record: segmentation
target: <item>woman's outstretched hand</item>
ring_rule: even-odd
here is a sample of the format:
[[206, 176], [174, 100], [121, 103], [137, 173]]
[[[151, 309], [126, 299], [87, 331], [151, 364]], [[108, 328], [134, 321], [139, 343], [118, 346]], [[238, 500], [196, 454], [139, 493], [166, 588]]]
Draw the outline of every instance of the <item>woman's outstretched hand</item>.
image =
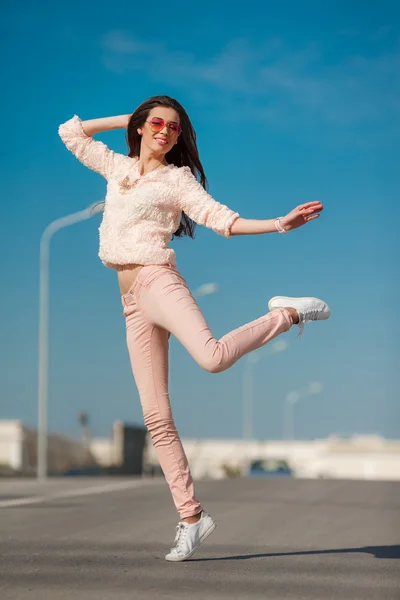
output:
[[[324, 207], [320, 201], [313, 201], [298, 206], [286, 215], [280, 218], [281, 226], [288, 231], [299, 227], [314, 219], [318, 218]], [[275, 225], [276, 219], [263, 220], [247, 219], [239, 217], [234, 222], [230, 230], [230, 236], [243, 235], [248, 235], [272, 233], [276, 233], [277, 230]]]
[[286, 215], [280, 219], [282, 227], [288, 231], [299, 227], [306, 224], [308, 222], [318, 218], [320, 214], [324, 207], [320, 201], [313, 201], [298, 206]]

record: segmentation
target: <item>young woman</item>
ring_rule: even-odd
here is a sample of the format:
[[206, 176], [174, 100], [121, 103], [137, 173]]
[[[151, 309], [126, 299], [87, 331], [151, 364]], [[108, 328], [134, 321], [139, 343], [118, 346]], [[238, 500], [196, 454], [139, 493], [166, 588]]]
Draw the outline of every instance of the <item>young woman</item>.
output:
[[[76, 116], [60, 126], [59, 133], [66, 146], [83, 164], [104, 176], [108, 182], [100, 234], [99, 257], [105, 265], [117, 271], [126, 325], [127, 343], [134, 376], [140, 397], [144, 418], [180, 517], [174, 546], [165, 559], [171, 561], [183, 561], [191, 556], [217, 525], [197, 500], [187, 460], [172, 417], [168, 388], [168, 346], [170, 332], [180, 341], [200, 366], [212, 373], [223, 372], [246, 354], [264, 345], [297, 323], [302, 329], [307, 321], [328, 319], [331, 310], [323, 301], [313, 298], [274, 297], [268, 304], [270, 312], [216, 340], [213, 336], [183, 277], [176, 269], [175, 252], [167, 246], [173, 236], [188, 235], [193, 237], [195, 223], [203, 225], [226, 237], [249, 234], [285, 233], [318, 218], [324, 206], [318, 201], [305, 203], [295, 208], [285, 216], [269, 220], [255, 220], [240, 218], [238, 213], [217, 202], [205, 191], [206, 179], [196, 144], [196, 135], [187, 113], [177, 101], [167, 96], [157, 96], [149, 99], [139, 106], [133, 114], [82, 121]], [[128, 157], [114, 152], [91, 136], [104, 131], [127, 128]]]

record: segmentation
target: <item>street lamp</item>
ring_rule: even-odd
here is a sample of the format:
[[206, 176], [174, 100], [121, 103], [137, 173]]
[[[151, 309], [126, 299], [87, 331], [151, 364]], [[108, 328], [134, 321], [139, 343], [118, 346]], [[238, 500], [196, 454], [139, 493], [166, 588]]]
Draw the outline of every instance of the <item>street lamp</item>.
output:
[[65, 216], [50, 223], [43, 232], [40, 243], [40, 288], [39, 311], [39, 348], [38, 371], [38, 421], [37, 444], [37, 479], [47, 479], [47, 447], [48, 411], [47, 407], [48, 401], [48, 343], [49, 321], [49, 265], [50, 243], [52, 236], [60, 229], [69, 226], [81, 221], [86, 220], [103, 211], [104, 203], [98, 202], [81, 211]]
[[302, 398], [317, 394], [321, 392], [323, 388], [322, 384], [319, 382], [311, 382], [303, 391], [293, 391], [288, 393], [285, 398], [284, 415], [284, 439], [289, 440], [294, 440], [294, 405]]
[[294, 391], [288, 393], [285, 400], [285, 406], [284, 429], [284, 435], [285, 439], [290, 440], [294, 439], [294, 406], [300, 398], [300, 392]]
[[281, 352], [287, 349], [288, 343], [283, 340], [279, 340], [267, 346], [269, 348], [269, 352], [262, 355], [258, 353], [252, 353], [248, 354], [245, 360], [243, 377], [242, 390], [243, 400], [242, 431], [243, 439], [248, 440], [253, 439], [253, 403], [253, 392], [254, 384], [253, 380], [254, 370], [254, 365], [259, 362], [260, 358]]

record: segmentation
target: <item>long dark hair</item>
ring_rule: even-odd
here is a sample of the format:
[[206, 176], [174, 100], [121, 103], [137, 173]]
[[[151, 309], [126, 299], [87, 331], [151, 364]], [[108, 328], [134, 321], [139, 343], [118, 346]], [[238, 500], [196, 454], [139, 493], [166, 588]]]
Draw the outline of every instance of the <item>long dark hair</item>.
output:
[[[168, 96], [153, 96], [141, 104], [132, 115], [127, 128], [126, 139], [129, 149], [128, 157], [140, 157], [141, 137], [136, 129], [143, 127], [151, 110], [158, 106], [172, 108], [179, 114], [182, 131], [178, 139], [178, 143], [167, 153], [165, 157], [167, 162], [178, 167], [184, 166], [188, 166], [192, 172], [194, 176], [198, 178], [205, 190], [207, 186], [207, 181], [202, 164], [200, 160], [196, 140], [196, 134], [188, 115], [182, 105], [176, 100]], [[183, 234], [194, 238], [195, 223], [183, 212], [179, 229], [173, 235], [180, 238]]]

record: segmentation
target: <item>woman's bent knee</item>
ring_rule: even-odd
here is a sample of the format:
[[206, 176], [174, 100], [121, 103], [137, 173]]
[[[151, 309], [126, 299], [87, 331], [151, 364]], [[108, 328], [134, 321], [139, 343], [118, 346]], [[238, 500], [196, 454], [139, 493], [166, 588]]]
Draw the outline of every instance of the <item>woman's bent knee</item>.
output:
[[199, 359], [198, 358], [197, 362], [201, 368], [205, 370], [210, 373], [216, 374], [224, 371], [227, 367], [222, 361], [216, 358], [212, 357], [203, 357]]

